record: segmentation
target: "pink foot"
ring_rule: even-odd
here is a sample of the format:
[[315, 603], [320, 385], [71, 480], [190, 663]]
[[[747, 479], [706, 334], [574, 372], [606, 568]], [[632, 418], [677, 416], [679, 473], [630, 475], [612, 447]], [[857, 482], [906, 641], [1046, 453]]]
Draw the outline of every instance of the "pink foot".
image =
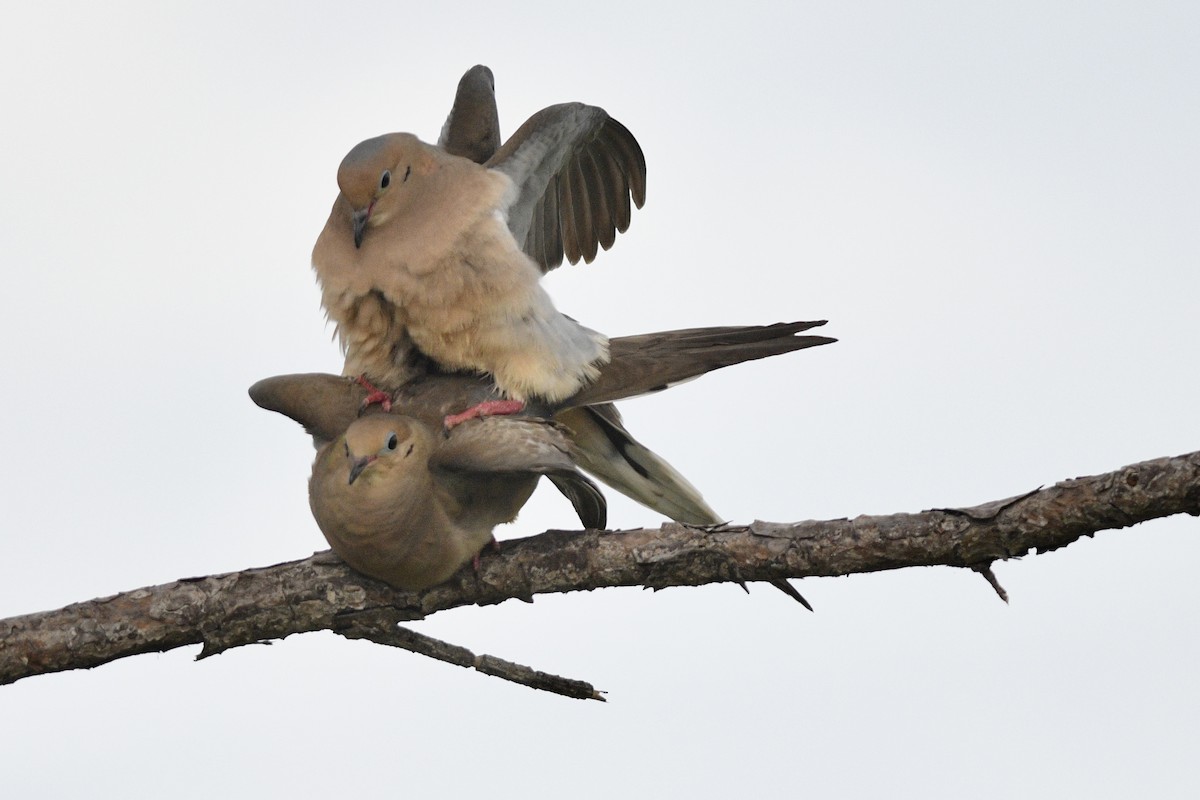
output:
[[[472, 561], [474, 571], [477, 576], [480, 571], [480, 562], [482, 550], [480, 552], [475, 554]], [[500, 550], [500, 542], [493, 536], [489, 545], [485, 545], [485, 549], [488, 546], [492, 547], [494, 551], [499, 552]]]
[[363, 401], [361, 410], [364, 410], [372, 405], [377, 404], [381, 405], [384, 412], [390, 412], [392, 405], [392, 400], [390, 395], [373, 385], [363, 374], [356, 378], [355, 382], [364, 388], [368, 390], [369, 393]]
[[495, 400], [482, 402], [458, 414], [449, 415], [444, 418], [444, 426], [447, 431], [458, 425], [471, 419], [497, 415], [510, 415], [515, 414], [523, 410], [525, 406], [523, 401], [507, 400]]

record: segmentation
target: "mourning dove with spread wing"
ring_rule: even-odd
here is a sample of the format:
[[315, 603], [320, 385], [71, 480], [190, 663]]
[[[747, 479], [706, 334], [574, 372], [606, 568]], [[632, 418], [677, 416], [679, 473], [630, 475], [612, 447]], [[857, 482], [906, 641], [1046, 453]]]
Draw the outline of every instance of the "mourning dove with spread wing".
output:
[[[345, 375], [359, 375], [390, 391], [422, 372], [422, 355], [445, 369], [488, 373], [503, 396], [519, 403], [534, 398], [559, 403], [594, 379], [608, 358], [607, 338], [560, 313], [540, 283], [540, 276], [566, 259], [589, 261], [628, 227], [632, 205], [642, 206], [645, 195], [645, 160], [634, 136], [602, 109], [577, 102], [550, 106], [534, 115], [482, 165], [403, 133], [386, 134], [355, 145], [337, 170], [340, 193], [313, 250], [313, 265], [321, 285], [323, 304], [346, 353]], [[469, 74], [463, 77], [470, 89], [491, 73]], [[454, 111], [445, 131], [453, 131]]]
[[[441, 572], [428, 565], [436, 562], [449, 575], [490, 541], [491, 527], [513, 517], [528, 497], [538, 476], [545, 473], [572, 502], [585, 527], [604, 526], [604, 501], [591, 483], [573, 470], [581, 448], [571, 440], [568, 463], [555, 454], [563, 452], [563, 434], [574, 441], [577, 433], [545, 421], [550, 414], [561, 420], [564, 414], [659, 390], [725, 366], [836, 341], [828, 337], [796, 335], [824, 323], [800, 322], [766, 326], [702, 328], [612, 339], [612, 360], [603, 366], [596, 380], [559, 406], [529, 407], [523, 414], [542, 416], [491, 417], [441, 433], [440, 421], [449, 409], [478, 401], [492, 390], [488, 379], [463, 375], [425, 375], [404, 385], [396, 395], [392, 411], [358, 418], [367, 389], [344, 378], [318, 374], [280, 376], [259, 381], [249, 391], [256, 404], [298, 420], [322, 447], [314, 463], [310, 497], [315, 517], [331, 546], [352, 566], [403, 588], [420, 588], [407, 577], [395, 583], [403, 561], [417, 556], [390, 557], [391, 550], [421, 553], [419, 573], [426, 576]], [[623, 450], [644, 448], [620, 426], [601, 431], [611, 449]], [[422, 533], [417, 521], [453, 539], [450, 543], [411, 543]], [[354, 490], [350, 478], [354, 470], [375, 475], [369, 489]], [[510, 456], [492, 451], [505, 449], [514, 438], [523, 442]], [[772, 583], [803, 602], [796, 591], [781, 580]], [[721, 521], [696, 519], [693, 524]]]
[[[598, 110], [579, 107], [600, 123], [599, 141], [586, 144], [576, 155], [576, 161], [523, 194], [532, 200], [532, 221], [517, 232], [524, 231], [525, 249], [545, 271], [561, 263], [565, 246], [569, 260], [591, 260], [599, 245], [606, 248], [613, 243], [616, 231], [627, 228], [631, 211], [629, 193], [640, 206], [644, 199], [645, 163], [636, 141], [624, 128]], [[624, 427], [615, 406], [597, 405], [568, 412], [579, 463], [616, 489], [676, 520], [705, 525], [718, 519], [697, 490], [665, 460], [636, 441]], [[396, 388], [430, 368], [454, 364], [429, 364], [412, 345], [394, 307], [378, 293], [363, 300], [347, 327], [338, 326], [347, 350], [346, 375], [362, 375], [374, 383]], [[507, 156], [496, 153], [500, 137], [492, 71], [479, 64], [464, 73], [438, 143], [444, 152], [482, 164], [491, 160], [506, 163]], [[361, 321], [369, 331], [379, 327], [386, 331], [374, 362], [381, 365], [372, 369], [358, 354], [373, 348], [358, 348], [345, 335]], [[526, 153], [539, 139], [523, 131], [541, 130], [543, 118], [559, 119], [561, 106], [537, 114], [506, 144], [506, 153]], [[350, 222], [344, 216], [332, 232], [327, 225], [318, 244], [341, 242], [341, 250], [348, 251]], [[473, 408], [488, 404], [491, 394], [479, 397]], [[314, 250], [314, 264], [322, 277], [322, 260]], [[447, 410], [447, 418], [460, 418], [458, 407]], [[389, 393], [371, 396], [391, 404]], [[587, 171], [592, 168], [609, 170], [607, 175]], [[333, 286], [322, 278], [325, 292]], [[390, 341], [390, 354], [381, 355]], [[330, 224], [338, 217], [336, 205]], [[519, 215], [509, 214], [510, 223]]]

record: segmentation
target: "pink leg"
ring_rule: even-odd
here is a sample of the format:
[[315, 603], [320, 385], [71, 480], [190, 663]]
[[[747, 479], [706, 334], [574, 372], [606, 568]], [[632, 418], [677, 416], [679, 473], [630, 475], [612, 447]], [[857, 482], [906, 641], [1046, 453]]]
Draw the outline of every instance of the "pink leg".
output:
[[[480, 569], [480, 561], [482, 550], [474, 555], [472, 562], [474, 571], [477, 576]], [[500, 549], [500, 542], [493, 536], [489, 545], [498, 553]]]
[[365, 409], [374, 404], [380, 404], [385, 412], [390, 412], [392, 404], [391, 396], [387, 393], [379, 389], [368, 380], [365, 375], [359, 375], [355, 382], [364, 388], [368, 390], [369, 393], [362, 403], [362, 409]]
[[479, 403], [458, 414], [449, 415], [444, 418], [444, 426], [447, 431], [458, 425], [471, 419], [497, 415], [510, 415], [515, 414], [523, 410], [525, 406], [523, 401], [507, 400], [493, 400]]

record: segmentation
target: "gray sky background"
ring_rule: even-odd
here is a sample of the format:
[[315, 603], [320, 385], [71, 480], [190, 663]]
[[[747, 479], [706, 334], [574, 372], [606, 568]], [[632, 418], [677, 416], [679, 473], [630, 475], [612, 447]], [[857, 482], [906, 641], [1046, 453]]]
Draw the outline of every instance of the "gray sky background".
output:
[[[336, 192], [335, 167], [356, 141], [397, 129], [435, 140], [463, 70], [478, 62], [494, 69], [505, 135], [542, 106], [571, 99], [601, 105], [636, 133], [649, 161], [648, 203], [615, 247], [589, 267], [562, 268], [547, 280], [560, 309], [611, 336], [690, 326], [828, 318], [837, 345], [735, 368], [623, 407], [631, 429], [692, 479], [718, 511], [735, 521], [825, 518], [974, 504], [1196, 447], [1200, 313], [1200, 14], [1194, 4], [730, 4], [680, 13], [677, 3], [533, 4], [253, 4], [13, 5], [0, 32], [0, 216], [5, 420], [0, 617], [47, 609], [135, 587], [299, 558], [325, 547], [305, 500], [312, 449], [297, 425], [252, 406], [245, 389], [267, 374], [340, 369], [308, 258]], [[610, 693], [605, 705], [563, 699], [382, 647], [314, 633], [193, 663], [198, 647], [0, 686], [0, 764], [6, 796], [417, 795], [722, 797], [796, 793], [817, 797], [1195, 797], [1200, 653], [1197, 521], [1182, 517], [1097, 536], [1055, 553], [996, 565], [1011, 606], [969, 571], [926, 569], [799, 583], [818, 613], [808, 614], [768, 587], [601, 591], [439, 614], [418, 629], [470, 648], [591, 682]], [[502, 537], [573, 525], [570, 507], [547, 486]], [[657, 525], [660, 517], [610, 496], [613, 527]]]

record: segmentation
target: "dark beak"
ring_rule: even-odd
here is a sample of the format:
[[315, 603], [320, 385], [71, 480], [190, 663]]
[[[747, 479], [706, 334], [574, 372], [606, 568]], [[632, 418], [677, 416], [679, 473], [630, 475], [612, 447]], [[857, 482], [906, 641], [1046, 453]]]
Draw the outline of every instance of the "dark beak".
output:
[[349, 476], [348, 484], [353, 484], [356, 479], [363, 470], [372, 462], [376, 459], [376, 456], [370, 455], [352, 461]]
[[370, 216], [371, 210], [371, 206], [365, 209], [356, 211], [352, 214], [353, 228], [353, 238], [356, 249], [360, 248], [365, 230], [365, 226]]

